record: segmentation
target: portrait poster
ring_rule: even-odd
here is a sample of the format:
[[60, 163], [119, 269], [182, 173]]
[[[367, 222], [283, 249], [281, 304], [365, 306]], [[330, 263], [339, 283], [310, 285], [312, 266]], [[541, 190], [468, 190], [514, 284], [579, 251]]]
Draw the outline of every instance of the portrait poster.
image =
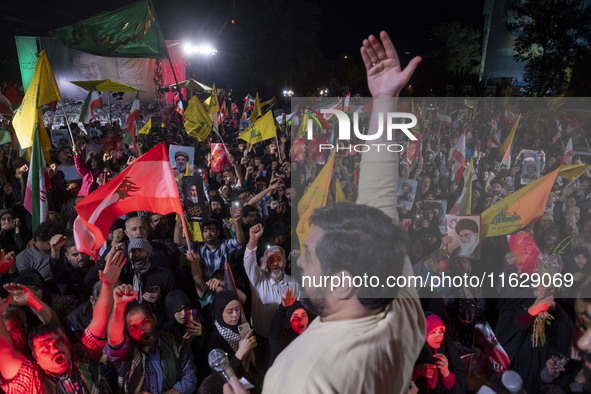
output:
[[195, 147], [175, 145], [169, 145], [169, 158], [173, 171], [176, 176], [180, 174], [185, 175], [187, 166], [188, 166], [192, 174], [192, 170], [194, 161]]
[[446, 214], [446, 236], [442, 239], [444, 248], [451, 256], [458, 256], [476, 259], [480, 259], [480, 248], [481, 220], [480, 215], [462, 215]]
[[184, 176], [182, 182], [182, 196], [183, 208], [190, 221], [200, 221], [209, 218], [209, 212], [208, 205], [203, 187], [203, 181], [201, 176], [196, 175], [194, 176]]
[[67, 129], [60, 128], [58, 129], [52, 129], [50, 133], [51, 133], [51, 142], [54, 148], [58, 148], [72, 146], [72, 144], [69, 132]]
[[402, 178], [398, 178], [397, 195], [397, 207], [402, 209], [403, 208], [407, 211], [411, 211], [413, 206], [418, 184], [417, 180], [411, 179]]
[[524, 185], [530, 184], [540, 178], [541, 171], [542, 167], [542, 152], [537, 150], [532, 150], [526, 149], [522, 151], [523, 159], [521, 177], [521, 184]]

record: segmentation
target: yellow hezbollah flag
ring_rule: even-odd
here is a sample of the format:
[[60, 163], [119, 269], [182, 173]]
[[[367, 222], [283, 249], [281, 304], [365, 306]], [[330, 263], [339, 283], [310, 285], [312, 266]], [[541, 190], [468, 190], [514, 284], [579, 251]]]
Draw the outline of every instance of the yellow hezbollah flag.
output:
[[217, 91], [214, 83], [212, 86], [212, 92], [210, 97], [204, 101], [204, 106], [207, 102], [207, 111], [210, 115], [210, 118], [212, 114], [215, 115], [220, 110], [219, 105], [217, 94]]
[[252, 125], [260, 116], [262, 116], [261, 104], [260, 104], [258, 92], [256, 94], [254, 107], [250, 116], [248, 119], [250, 120]]
[[519, 121], [521, 117], [520, 113], [518, 117], [515, 121], [512, 126], [510, 133], [508, 137], [505, 141], [500, 152], [502, 156], [511, 144], [514, 138], [515, 132], [517, 128]]
[[589, 165], [583, 164], [572, 164], [570, 165], [564, 165], [560, 166], [559, 171], [560, 169], [558, 176], [568, 180], [573, 181], [579, 177], [583, 173], [584, 173], [587, 168], [589, 168]]
[[12, 121], [20, 145], [22, 149], [33, 146], [34, 133], [38, 118], [37, 113], [38, 108], [53, 101], [62, 99], [45, 51], [41, 51], [32, 79], [20, 106]]
[[300, 218], [297, 227], [296, 232], [298, 236], [301, 250], [304, 251], [304, 241], [311, 229], [310, 219], [315, 209], [323, 208], [326, 205], [329, 192], [336, 153], [333, 148], [331, 156], [299, 202], [297, 207]]
[[264, 102], [260, 103], [260, 107], [262, 108], [266, 106], [267, 105], [273, 104], [276, 100], [276, 97], [274, 97]]
[[190, 135], [195, 137], [200, 141], [204, 141], [208, 136], [212, 130], [213, 123], [204, 107], [195, 95], [189, 101], [187, 109], [184, 112], [184, 124], [186, 132]]
[[[151, 122], [151, 117], [146, 124], [138, 131], [138, 135], [148, 135], [152, 127]], [[162, 127], [166, 126], [165, 125], [162, 121], [161, 126]]]
[[296, 135], [296, 138], [303, 138], [307, 135], [308, 125], [308, 121], [310, 117], [307, 111], [306, 111], [302, 117], [299, 128]]
[[489, 208], [481, 214], [482, 232], [482, 238], [511, 234], [512, 233], [523, 228], [535, 218], [543, 214], [549, 194], [561, 168], [559, 168], [552, 172], [532, 183], [511, 194]]
[[341, 184], [341, 182], [337, 179], [335, 182], [335, 201], [338, 202], [346, 202], [347, 200], [347, 198], [346, 198], [343, 190]]
[[249, 151], [251, 150], [253, 145], [256, 143], [270, 139], [276, 137], [276, 129], [273, 116], [272, 111], [268, 111], [266, 114], [254, 122], [254, 124], [245, 130], [238, 138], [243, 140], [249, 143]]

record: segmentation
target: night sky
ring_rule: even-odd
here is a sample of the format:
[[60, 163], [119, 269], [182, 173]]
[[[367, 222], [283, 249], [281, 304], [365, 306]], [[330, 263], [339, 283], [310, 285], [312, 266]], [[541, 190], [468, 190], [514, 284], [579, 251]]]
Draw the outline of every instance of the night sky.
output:
[[[482, 15], [484, 1], [436, 0], [397, 1], [381, 2], [373, 0], [351, 1], [329, 1], [314, 2], [319, 15], [314, 16], [302, 11], [277, 25], [273, 34], [286, 41], [285, 51], [289, 51], [290, 43], [297, 43], [298, 37], [293, 31], [299, 28], [306, 29], [311, 18], [320, 26], [315, 41], [320, 51], [315, 67], [330, 67], [330, 62], [345, 55], [354, 62], [361, 63], [359, 52], [362, 40], [369, 34], [376, 34], [382, 29], [388, 31], [394, 42], [403, 63], [414, 56], [426, 54], [433, 46], [429, 30], [438, 23], [456, 20], [463, 25], [482, 30], [484, 19]], [[254, 23], [247, 15], [257, 12], [253, 6], [276, 7], [277, 1], [260, 0], [255, 2], [242, 0], [175, 1], [153, 0], [165, 39], [196, 40], [204, 39], [213, 43], [221, 53], [219, 59], [226, 59], [223, 67], [213, 63], [210, 78], [218, 80], [230, 75], [241, 61], [235, 54], [257, 46], [261, 38], [256, 35], [257, 25], [263, 23], [273, 25], [274, 16]], [[3, 79], [20, 80], [14, 40], [14, 35], [48, 36], [51, 30], [106, 11], [113, 10], [134, 1], [102, 0], [98, 2], [82, 2], [71, 0], [34, 0], [20, 1], [4, 1], [0, 13], [3, 22], [0, 27], [0, 39], [2, 43], [2, 63]], [[288, 37], [281, 37], [288, 24], [293, 24]], [[275, 38], [264, 36], [266, 40]], [[267, 14], [273, 15], [272, 9]], [[293, 84], [298, 81], [288, 81]]]

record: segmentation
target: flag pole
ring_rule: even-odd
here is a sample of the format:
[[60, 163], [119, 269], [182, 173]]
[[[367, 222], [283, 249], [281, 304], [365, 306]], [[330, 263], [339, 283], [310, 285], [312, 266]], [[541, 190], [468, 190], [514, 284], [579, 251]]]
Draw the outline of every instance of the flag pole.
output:
[[214, 125], [213, 130], [220, 139], [225, 150], [228, 155], [230, 155], [230, 153], [227, 148], [225, 143], [222, 137], [217, 129], [216, 125]]
[[62, 110], [64, 114], [64, 119], [72, 141], [72, 145], [74, 145], [75, 142], [73, 136], [68, 120], [68, 116], [65, 109], [65, 104], [64, 106], [63, 100], [59, 99]]
[[281, 155], [281, 151], [279, 141], [277, 135], [275, 137], [277, 146], [277, 150], [279, 161], [280, 163], [282, 160]]
[[[191, 251], [191, 244], [189, 239], [188, 232], [185, 219], [184, 216], [184, 214], [182, 214], [180, 215], [183, 228], [187, 245], [188, 253], [192, 252]], [[180, 200], [180, 197], [179, 198]]]

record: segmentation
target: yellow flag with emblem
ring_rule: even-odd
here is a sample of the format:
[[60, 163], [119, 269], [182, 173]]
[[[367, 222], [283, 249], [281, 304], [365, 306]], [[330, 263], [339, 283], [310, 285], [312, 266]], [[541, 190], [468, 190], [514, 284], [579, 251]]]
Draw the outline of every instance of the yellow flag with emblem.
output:
[[207, 109], [208, 114], [213, 115], [218, 114], [216, 113], [220, 111], [219, 104], [217, 95], [217, 91], [214, 83], [212, 86], [212, 92], [210, 97], [204, 101], [204, 105]]
[[560, 176], [566, 179], [573, 180], [582, 174], [589, 166], [587, 165], [566, 165], [559, 168], [530, 184], [507, 196], [503, 199], [486, 210], [481, 214], [482, 232], [482, 238], [510, 234], [523, 228], [535, 218], [543, 214], [550, 193], [557, 177]]
[[304, 241], [311, 229], [310, 218], [315, 210], [326, 206], [330, 187], [335, 158], [335, 151], [334, 148], [329, 159], [307, 190], [298, 203], [297, 208], [300, 219], [297, 225], [296, 232], [299, 240], [301, 251], [304, 252]]
[[257, 91], [255, 99], [255, 103], [251, 114], [249, 118], [248, 118], [251, 122], [252, 125], [262, 114], [261, 104], [259, 98], [258, 92]]
[[204, 107], [196, 96], [193, 96], [189, 101], [187, 109], [184, 112], [184, 124], [187, 134], [197, 138], [200, 141], [204, 141], [209, 135], [212, 130], [213, 123]]
[[35, 69], [33, 77], [30, 83], [20, 106], [13, 119], [12, 123], [21, 148], [24, 149], [32, 146], [34, 137], [35, 127], [38, 121], [38, 117], [37, 112], [40, 107], [56, 100], [60, 100], [61, 96], [54, 76], [45, 51], [41, 51]]
[[[150, 118], [146, 124], [139, 130], [138, 131], [138, 135], [148, 135], [152, 127], [151, 118]], [[162, 121], [161, 126], [162, 127], [166, 126], [165, 125]]]
[[249, 143], [249, 151], [251, 150], [253, 145], [256, 143], [267, 140], [272, 138], [276, 138], [276, 129], [273, 116], [272, 111], [268, 111], [267, 113], [260, 118], [250, 127], [245, 130], [238, 138], [241, 139]]

